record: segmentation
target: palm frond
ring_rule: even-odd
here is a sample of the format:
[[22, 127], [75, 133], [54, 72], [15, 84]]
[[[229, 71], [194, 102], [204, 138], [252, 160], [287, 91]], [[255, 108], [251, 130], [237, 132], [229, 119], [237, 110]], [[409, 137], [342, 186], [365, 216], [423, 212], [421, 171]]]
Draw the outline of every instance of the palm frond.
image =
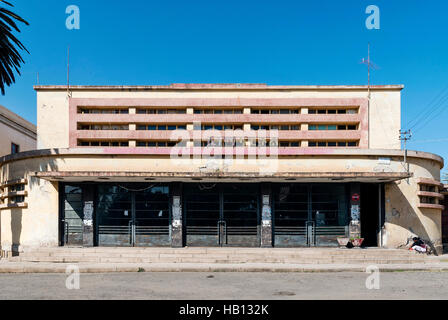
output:
[[[0, 7], [0, 90], [3, 96], [5, 93], [5, 86], [9, 86], [15, 82], [15, 73], [20, 75], [20, 71], [19, 69], [24, 62], [19, 50], [23, 50], [29, 53], [28, 51], [18, 38], [12, 32], [21, 32], [16, 22], [17, 21], [29, 26], [29, 23], [13, 12], [2, 7]], [[4, 4], [13, 7], [12, 4], [4, 0], [0, 0], [0, 4]]]

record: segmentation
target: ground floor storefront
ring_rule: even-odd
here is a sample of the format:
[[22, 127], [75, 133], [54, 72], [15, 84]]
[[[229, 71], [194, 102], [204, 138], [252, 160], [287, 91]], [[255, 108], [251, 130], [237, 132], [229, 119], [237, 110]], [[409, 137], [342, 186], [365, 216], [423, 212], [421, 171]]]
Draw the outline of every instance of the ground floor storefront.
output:
[[161, 155], [127, 153], [118, 155], [115, 150], [95, 149], [59, 149], [55, 150], [39, 150], [0, 158], [0, 241], [3, 254], [37, 248], [74, 247], [240, 247], [267, 248], [292, 247], [333, 247], [338, 245], [338, 237], [353, 238], [362, 237], [366, 246], [386, 248], [404, 248], [414, 236], [420, 237], [438, 252], [442, 252], [442, 212], [444, 208], [440, 171], [444, 161], [438, 156], [421, 152], [409, 151], [407, 158], [409, 171], [404, 164], [402, 150], [336, 150], [323, 154], [301, 154], [270, 159], [260, 163], [247, 159], [223, 159], [212, 162], [208, 159], [174, 159]]
[[[364, 237], [366, 246], [377, 246], [384, 217], [383, 185], [375, 183], [184, 183], [177, 182], [164, 183], [61, 183], [59, 187], [60, 195], [59, 226], [60, 246], [171, 246], [175, 247], [190, 246], [287, 247], [338, 246], [337, 237]], [[354, 226], [352, 221], [362, 221]]]

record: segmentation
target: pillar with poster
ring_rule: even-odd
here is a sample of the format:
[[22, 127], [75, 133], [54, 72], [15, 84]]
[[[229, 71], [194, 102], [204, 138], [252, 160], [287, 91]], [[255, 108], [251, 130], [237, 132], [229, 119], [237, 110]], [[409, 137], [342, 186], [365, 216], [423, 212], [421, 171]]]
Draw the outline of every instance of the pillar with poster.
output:
[[351, 195], [350, 200], [350, 215], [351, 219], [349, 227], [349, 235], [350, 239], [357, 239], [361, 238], [361, 230], [360, 207], [360, 183], [356, 183], [351, 185], [350, 192]]

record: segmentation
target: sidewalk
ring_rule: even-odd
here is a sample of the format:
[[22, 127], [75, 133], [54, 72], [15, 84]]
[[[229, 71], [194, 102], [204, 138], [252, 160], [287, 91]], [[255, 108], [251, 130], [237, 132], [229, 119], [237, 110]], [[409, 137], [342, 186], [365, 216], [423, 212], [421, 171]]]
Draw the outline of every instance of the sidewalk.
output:
[[16, 262], [0, 261], [0, 273], [65, 273], [68, 266], [78, 266], [81, 273], [100, 273], [123, 272], [366, 272], [367, 266], [374, 266], [378, 267], [380, 271], [387, 272], [414, 271], [430, 271], [435, 272], [448, 271], [448, 262], [444, 262], [434, 261], [434, 263], [396, 264], [380, 264], [376, 265], [360, 264], [295, 264], [273, 263], [241, 263], [237, 264], [219, 263], [122, 263], [61, 263], [29, 262]]

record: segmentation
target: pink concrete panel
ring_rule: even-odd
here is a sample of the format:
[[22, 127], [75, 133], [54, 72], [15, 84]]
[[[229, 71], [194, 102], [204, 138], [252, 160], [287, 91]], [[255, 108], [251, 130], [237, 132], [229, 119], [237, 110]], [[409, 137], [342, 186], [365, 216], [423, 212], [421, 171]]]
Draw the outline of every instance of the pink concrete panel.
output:
[[224, 114], [220, 115], [196, 114], [192, 115], [188, 114], [166, 114], [162, 115], [138, 114], [76, 114], [76, 122], [81, 123], [111, 123], [115, 124], [124, 123], [148, 123], [177, 124], [192, 123], [196, 121], [204, 123], [218, 123], [226, 124], [231, 123], [240, 124], [245, 123], [274, 124], [289, 123], [293, 124], [304, 123], [320, 123], [324, 124], [335, 123], [359, 123], [362, 119], [362, 115], [355, 114], [351, 115], [347, 114], [333, 115], [319, 115], [297, 114], [274, 115], [256, 114], [238, 114], [228, 115]]
[[77, 106], [88, 107], [88, 106], [97, 107], [122, 107], [126, 106], [133, 107], [323, 107], [327, 106], [332, 107], [342, 106], [353, 107], [357, 107], [368, 100], [363, 98], [254, 98], [164, 98], [132, 98], [128, 99], [122, 98], [72, 98], [70, 102]]
[[[279, 140], [338, 140], [342, 141], [351, 140], [359, 140], [362, 134], [358, 131], [334, 130], [326, 131], [295, 131], [297, 130], [285, 131], [279, 130], [277, 135], [267, 130], [265, 136], [254, 130], [250, 132], [245, 131], [235, 132], [229, 131], [229, 132], [214, 130], [197, 131], [203, 140], [212, 137], [230, 138], [231, 137], [251, 138], [264, 137], [269, 138], [278, 137]], [[194, 138], [193, 131], [180, 130], [172, 131], [156, 131], [138, 130], [134, 131], [118, 130], [79, 130], [75, 133], [78, 139], [89, 140], [163, 140], [177, 139], [181, 138], [193, 140]]]
[[[271, 99], [225, 98], [215, 99], [211, 98], [155, 99], [97, 99], [71, 98], [69, 112], [69, 139], [70, 147], [77, 147], [77, 139], [148, 139], [160, 139], [165, 140], [171, 137], [172, 131], [87, 131], [77, 130], [77, 123], [147, 123], [180, 124], [198, 122], [206, 123], [239, 124], [248, 123], [265, 124], [336, 123], [359, 123], [359, 131], [279, 131], [279, 139], [296, 140], [334, 140], [338, 139], [351, 140], [360, 139], [359, 148], [368, 148], [368, 99], [354, 98], [339, 98], [335, 99], [321, 98], [297, 98]], [[342, 114], [311, 115], [299, 114], [284, 115], [240, 114], [218, 115], [196, 114], [192, 115], [182, 114], [151, 115], [139, 114], [77, 114], [77, 106], [88, 107], [193, 107], [339, 107], [359, 107], [359, 113], [354, 115]]]
[[223, 148], [199, 147], [190, 148], [182, 147], [161, 147], [157, 148], [153, 147], [137, 147], [133, 148], [127, 147], [123, 147], [119, 148], [115, 147], [106, 147], [101, 149], [105, 152], [103, 153], [126, 154], [157, 155], [170, 156], [175, 148], [174, 154], [182, 155], [181, 154], [193, 156], [212, 155], [244, 155], [246, 156], [255, 154], [261, 156], [283, 156], [316, 155], [331, 155], [335, 153], [335, 150], [339, 150], [344, 148], [313, 147], [315, 148], [286, 147], [272, 148], [267, 147], [263, 148], [236, 147], [232, 148], [222, 147]]

